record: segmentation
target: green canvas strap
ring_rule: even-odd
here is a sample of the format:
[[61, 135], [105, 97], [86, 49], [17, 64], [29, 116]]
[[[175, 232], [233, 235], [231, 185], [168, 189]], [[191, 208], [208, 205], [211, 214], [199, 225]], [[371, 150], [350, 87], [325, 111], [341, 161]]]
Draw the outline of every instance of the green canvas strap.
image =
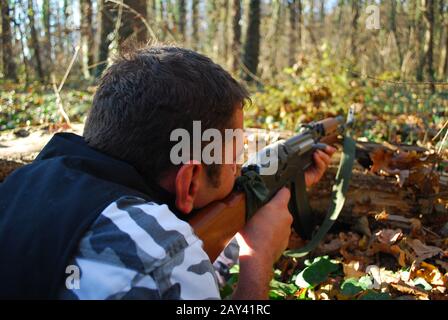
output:
[[268, 200], [269, 190], [260, 176], [254, 168], [249, 167], [248, 170], [244, 170], [241, 176], [237, 178], [236, 183], [236, 190], [240, 191], [244, 191], [246, 195], [246, 221], [248, 221], [263, 204]]
[[336, 177], [336, 180], [332, 190], [332, 200], [327, 214], [323, 223], [311, 241], [305, 246], [299, 249], [285, 251], [283, 255], [290, 257], [299, 258], [308, 255], [322, 240], [337, 219], [344, 205], [346, 197], [346, 193], [348, 189], [355, 157], [356, 143], [349, 135], [348, 132], [344, 138], [343, 151]]

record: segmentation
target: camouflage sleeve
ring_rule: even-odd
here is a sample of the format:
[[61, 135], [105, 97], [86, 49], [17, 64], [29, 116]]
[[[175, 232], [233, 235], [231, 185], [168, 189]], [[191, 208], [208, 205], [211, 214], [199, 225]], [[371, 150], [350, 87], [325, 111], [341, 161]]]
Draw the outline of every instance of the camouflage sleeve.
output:
[[230, 270], [233, 266], [239, 263], [239, 246], [235, 237], [229, 243], [224, 250], [218, 257], [213, 264], [220, 288], [224, 287], [230, 278], [231, 277]]
[[77, 287], [64, 287], [61, 291], [60, 298], [65, 299], [220, 299], [217, 281], [212, 264], [203, 250], [201, 241], [195, 236], [191, 227], [179, 219], [164, 205], [158, 205], [133, 197], [123, 197], [107, 207], [91, 227], [80, 243], [79, 250], [71, 263], [81, 271]]

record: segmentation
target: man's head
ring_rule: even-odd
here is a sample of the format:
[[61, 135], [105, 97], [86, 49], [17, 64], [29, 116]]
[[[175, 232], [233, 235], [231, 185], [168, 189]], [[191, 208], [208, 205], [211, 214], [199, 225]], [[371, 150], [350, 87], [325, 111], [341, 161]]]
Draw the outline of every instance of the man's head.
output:
[[176, 143], [169, 140], [173, 130], [181, 128], [192, 134], [194, 121], [201, 121], [201, 130], [212, 128], [220, 130], [242, 128], [243, 124], [243, 106], [249, 96], [246, 90], [224, 70], [208, 58], [189, 50], [175, 47], [153, 47], [138, 50], [117, 59], [103, 75], [94, 98], [93, 105], [84, 128], [84, 137], [90, 146], [106, 154], [123, 160], [133, 165], [148, 182], [157, 183], [176, 196], [176, 208], [185, 213], [206, 205], [212, 201], [224, 198], [232, 189], [235, 174], [234, 166], [228, 164], [207, 166], [193, 162], [174, 166], [170, 160], [170, 151]]

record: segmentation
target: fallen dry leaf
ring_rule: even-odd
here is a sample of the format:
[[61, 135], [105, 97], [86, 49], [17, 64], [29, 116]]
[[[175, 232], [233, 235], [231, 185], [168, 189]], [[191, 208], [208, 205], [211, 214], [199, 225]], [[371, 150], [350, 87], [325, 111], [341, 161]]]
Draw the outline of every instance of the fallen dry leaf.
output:
[[392, 246], [382, 243], [373, 243], [369, 249], [368, 248], [367, 253], [370, 257], [371, 256], [379, 252], [387, 253], [392, 255], [395, 256], [398, 262], [401, 267], [405, 267], [406, 265], [406, 255], [404, 251], [397, 245], [390, 245]]
[[409, 294], [416, 296], [420, 299], [423, 300], [429, 300], [429, 294], [425, 291], [424, 290], [417, 287], [411, 286], [401, 281], [398, 283], [392, 283], [390, 284], [393, 288], [402, 293]]
[[378, 148], [370, 153], [370, 160], [371, 158], [373, 164], [370, 170], [373, 173], [378, 173], [381, 171], [389, 172], [391, 171], [390, 166], [389, 168], [393, 156], [393, 152], [384, 148]]
[[440, 260], [436, 260], [436, 263], [442, 267], [445, 271], [446, 272], [448, 273], [448, 262], [445, 262]]
[[416, 258], [418, 261], [422, 261], [443, 253], [443, 250], [437, 247], [433, 246], [429, 246], [424, 244], [418, 239], [411, 239], [407, 241], [407, 244], [411, 247], [415, 254]]
[[446, 286], [444, 277], [442, 274], [435, 266], [425, 262], [421, 262], [420, 266], [415, 272], [415, 277], [420, 277], [424, 279], [430, 284], [434, 286]]
[[403, 235], [403, 233], [401, 229], [394, 230], [392, 229], [384, 229], [375, 233], [377, 239], [380, 243], [387, 244], [391, 245], [397, 242]]
[[344, 278], [345, 280], [351, 278], [359, 279], [361, 277], [365, 275], [365, 272], [362, 272], [361, 269], [361, 263], [358, 261], [350, 261], [348, 264], [344, 263], [343, 264], [343, 270], [345, 275]]

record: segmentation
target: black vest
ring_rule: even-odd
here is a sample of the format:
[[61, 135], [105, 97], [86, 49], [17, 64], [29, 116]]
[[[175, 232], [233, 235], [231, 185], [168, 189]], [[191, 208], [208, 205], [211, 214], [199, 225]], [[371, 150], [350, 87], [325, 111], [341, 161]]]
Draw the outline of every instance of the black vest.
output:
[[169, 194], [154, 186], [150, 187], [132, 166], [122, 161], [112, 158], [89, 147], [82, 138], [73, 134], [64, 133], [55, 135], [38, 156], [34, 162], [15, 171], [0, 185], [0, 299], [55, 299], [65, 282], [67, 264], [75, 253], [79, 242], [89, 227], [107, 206], [122, 196], [137, 196], [148, 201], [152, 200], [158, 203], [172, 203]]

